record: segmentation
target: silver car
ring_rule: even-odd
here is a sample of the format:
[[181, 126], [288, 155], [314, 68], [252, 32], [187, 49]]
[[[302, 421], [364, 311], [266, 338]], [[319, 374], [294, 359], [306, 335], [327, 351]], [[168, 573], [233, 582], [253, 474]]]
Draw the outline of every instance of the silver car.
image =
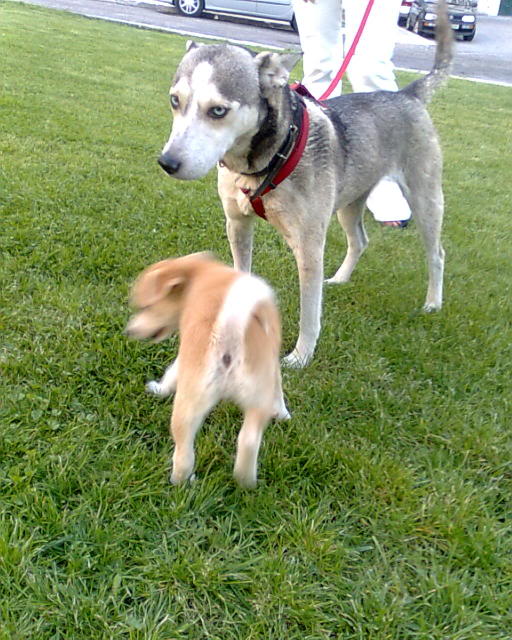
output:
[[290, 0], [173, 0], [172, 3], [181, 15], [192, 17], [200, 17], [204, 11], [224, 13], [266, 19], [277, 20], [290, 23], [293, 28], [296, 29], [294, 15]]

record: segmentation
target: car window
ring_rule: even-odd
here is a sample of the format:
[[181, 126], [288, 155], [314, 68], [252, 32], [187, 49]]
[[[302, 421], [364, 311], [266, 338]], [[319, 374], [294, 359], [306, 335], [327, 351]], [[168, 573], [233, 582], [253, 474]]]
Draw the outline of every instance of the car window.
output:
[[[452, 5], [454, 5], [467, 8], [469, 9], [477, 6], [477, 0], [447, 0], [447, 4]], [[437, 4], [437, 0], [428, 0], [426, 1], [430, 4]]]

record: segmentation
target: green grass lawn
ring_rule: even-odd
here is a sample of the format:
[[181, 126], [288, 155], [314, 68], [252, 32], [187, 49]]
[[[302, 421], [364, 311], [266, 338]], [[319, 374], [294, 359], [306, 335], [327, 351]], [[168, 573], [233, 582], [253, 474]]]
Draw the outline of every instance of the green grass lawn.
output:
[[[405, 232], [383, 228], [368, 218], [371, 245], [347, 287], [326, 289], [323, 331], [314, 362], [304, 371], [284, 371], [285, 394], [294, 419], [270, 426], [261, 450], [259, 488], [253, 492], [238, 489], [230, 476], [240, 412], [226, 404], [213, 411], [197, 440], [197, 483], [179, 490], [168, 485], [170, 404], [144, 395], [144, 381], [160, 375], [176, 353], [176, 340], [156, 346], [129, 341], [121, 334], [129, 314], [127, 299], [130, 284], [142, 267], [168, 256], [209, 249], [230, 260], [214, 175], [191, 183], [172, 181], [157, 167], [156, 158], [169, 132], [168, 85], [185, 45], [182, 38], [94, 21], [16, 3], [0, 5], [0, 209], [1, 213], [0, 310], [0, 640], [326, 640], [488, 640], [512, 638], [512, 585], [511, 306], [512, 256], [511, 147], [512, 89], [452, 80], [430, 106], [445, 152], [446, 219], [443, 238], [447, 254], [445, 306], [439, 314], [418, 314], [426, 290], [426, 266], [414, 223]], [[290, 350], [296, 337], [298, 313], [297, 278], [292, 257], [274, 230], [258, 221], [254, 269], [276, 287], [283, 315], [284, 347]], [[345, 247], [342, 233], [333, 222], [325, 259], [329, 276], [340, 263]], [[415, 76], [401, 74], [401, 84]]]

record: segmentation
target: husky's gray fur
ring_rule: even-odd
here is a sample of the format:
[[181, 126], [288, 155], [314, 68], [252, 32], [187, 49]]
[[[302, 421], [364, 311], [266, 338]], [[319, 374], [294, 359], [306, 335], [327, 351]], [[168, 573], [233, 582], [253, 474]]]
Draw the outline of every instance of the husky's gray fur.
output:
[[[324, 246], [329, 220], [335, 211], [346, 234], [348, 246], [344, 261], [329, 283], [346, 283], [368, 242], [362, 218], [367, 195], [382, 177], [391, 175], [398, 181], [409, 204], [423, 239], [427, 257], [429, 280], [424, 310], [431, 311], [441, 308], [444, 259], [440, 238], [443, 213], [442, 158], [436, 132], [425, 107], [435, 91], [448, 76], [452, 57], [453, 38], [444, 2], [439, 2], [436, 58], [432, 72], [399, 91], [350, 94], [329, 100], [322, 105], [305, 98], [310, 121], [309, 138], [303, 155], [294, 172], [263, 199], [268, 221], [282, 233], [293, 252], [298, 266], [300, 286], [300, 329], [297, 344], [286, 360], [290, 366], [303, 366], [312, 357], [320, 330]], [[289, 73], [298, 59], [297, 55], [265, 52], [255, 55], [246, 49], [231, 45], [197, 46], [192, 42], [178, 68], [170, 90], [174, 119], [171, 135], [158, 161], [171, 176], [181, 179], [195, 179], [203, 176], [219, 161], [218, 188], [226, 216], [227, 232], [236, 268], [249, 271], [251, 267], [252, 234], [255, 217], [251, 204], [240, 188], [255, 190], [264, 178], [256, 173], [264, 169], [281, 145], [289, 129], [293, 103], [299, 99], [288, 87]]]

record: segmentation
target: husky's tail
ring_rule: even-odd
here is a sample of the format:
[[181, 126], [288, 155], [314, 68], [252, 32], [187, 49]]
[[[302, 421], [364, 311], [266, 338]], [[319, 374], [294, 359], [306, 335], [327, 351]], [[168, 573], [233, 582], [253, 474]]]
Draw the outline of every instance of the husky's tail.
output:
[[430, 72], [424, 77], [416, 81], [405, 87], [403, 91], [417, 98], [425, 104], [429, 102], [437, 89], [446, 81], [449, 76], [453, 57], [453, 46], [454, 38], [448, 15], [447, 8], [445, 0], [439, 0], [437, 7], [436, 34], [436, 42], [437, 42], [434, 66]]

